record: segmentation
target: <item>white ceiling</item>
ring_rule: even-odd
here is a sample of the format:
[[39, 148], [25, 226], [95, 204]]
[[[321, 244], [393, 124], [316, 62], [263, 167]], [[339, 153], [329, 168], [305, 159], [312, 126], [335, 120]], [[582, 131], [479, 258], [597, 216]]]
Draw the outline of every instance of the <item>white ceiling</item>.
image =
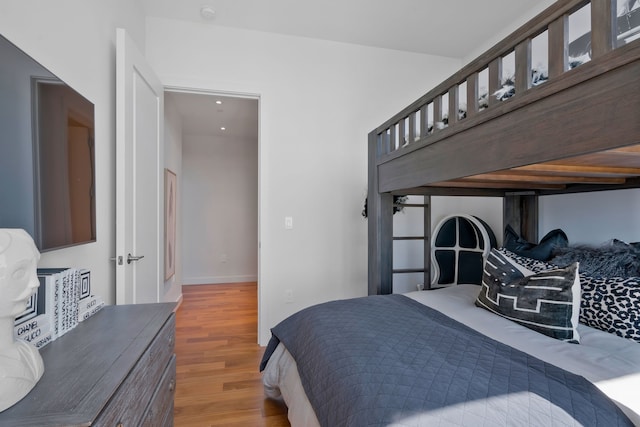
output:
[[165, 102], [171, 102], [177, 109], [182, 117], [183, 134], [221, 136], [246, 140], [258, 140], [258, 100], [249, 98], [233, 97], [210, 94], [202, 94], [179, 92], [165, 92]]
[[[510, 20], [520, 18], [538, 4], [541, 0], [207, 0], [141, 0], [148, 16], [160, 17], [206, 23], [216, 25], [357, 44], [385, 48], [460, 58], [467, 56]], [[202, 5], [209, 5], [215, 12], [214, 18], [208, 21], [199, 16]]]
[[[464, 58], [476, 51], [509, 20], [521, 18], [541, 0], [290, 0], [140, 0], [148, 16], [168, 18], [221, 26], [268, 32], [428, 54]], [[246, 120], [257, 130], [257, 100], [227, 98], [222, 106], [216, 105], [213, 97], [204, 97], [193, 94], [175, 93], [170, 95], [184, 117], [183, 129], [187, 132], [221, 135], [220, 127], [225, 126], [227, 136], [238, 136], [237, 132], [246, 132], [249, 125], [241, 121]], [[215, 11], [214, 18], [206, 21], [199, 12], [204, 5], [209, 6]]]

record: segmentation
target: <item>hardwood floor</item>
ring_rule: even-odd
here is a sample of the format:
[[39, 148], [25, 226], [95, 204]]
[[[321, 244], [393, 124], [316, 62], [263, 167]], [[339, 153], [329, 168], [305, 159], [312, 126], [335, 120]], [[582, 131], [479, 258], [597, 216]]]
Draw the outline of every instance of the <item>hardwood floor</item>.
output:
[[183, 301], [176, 315], [176, 343], [177, 369], [174, 420], [175, 427], [240, 426], [266, 426], [270, 427], [289, 426], [286, 405], [265, 398], [258, 366], [264, 349], [257, 344], [257, 283], [239, 283], [234, 284], [199, 285], [183, 286]]

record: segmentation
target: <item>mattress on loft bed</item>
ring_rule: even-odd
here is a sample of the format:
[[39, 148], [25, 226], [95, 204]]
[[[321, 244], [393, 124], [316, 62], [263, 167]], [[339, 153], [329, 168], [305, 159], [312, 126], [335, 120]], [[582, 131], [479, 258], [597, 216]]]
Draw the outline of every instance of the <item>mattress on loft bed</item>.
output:
[[[545, 425], [549, 422], [559, 423], [563, 420], [570, 425], [640, 425], [640, 400], [636, 397], [640, 386], [640, 346], [635, 342], [582, 325], [578, 326], [581, 338], [581, 344], [571, 344], [552, 339], [474, 306], [480, 287], [472, 285], [460, 285], [434, 291], [375, 297], [405, 299], [410, 302], [400, 311], [428, 310], [434, 309], [437, 324], [430, 327], [414, 319], [403, 326], [414, 337], [426, 328], [436, 332], [448, 328], [446, 333], [436, 333], [439, 337], [435, 348], [442, 349], [447, 338], [457, 329], [469, 329], [472, 335], [478, 335], [482, 343], [471, 354], [472, 359], [481, 351], [482, 356], [475, 359], [476, 365], [464, 367], [457, 374], [438, 370], [464, 362], [466, 346], [452, 345], [447, 356], [434, 356], [440, 365], [431, 378], [431, 384], [423, 389], [408, 389], [414, 385], [411, 379], [422, 373], [412, 371], [413, 367], [421, 366], [420, 370], [430, 371], [432, 352], [427, 346], [415, 351], [416, 343], [402, 343], [399, 337], [408, 334], [400, 333], [380, 341], [376, 325], [387, 324], [383, 309], [375, 310], [375, 319], [362, 321], [366, 324], [360, 333], [376, 347], [385, 349], [377, 359], [372, 351], [364, 365], [378, 369], [398, 362], [405, 370], [386, 372], [384, 381], [375, 380], [375, 404], [361, 402], [358, 396], [372, 394], [366, 381], [360, 379], [333, 389], [318, 402], [317, 390], [327, 390], [333, 378], [355, 378], [357, 369], [349, 362], [341, 364], [352, 355], [339, 349], [324, 354], [342, 355], [332, 360], [320, 360], [319, 365], [339, 371], [329, 374], [313, 370], [299, 374], [297, 362], [281, 342], [270, 359], [265, 352], [263, 381], [267, 395], [275, 398], [282, 396], [287, 404], [292, 425], [424, 425], [435, 420], [443, 425], [508, 425], [518, 421], [523, 425]], [[520, 369], [529, 370], [525, 377], [545, 377], [542, 382], [529, 382], [527, 390], [513, 375], [523, 378]], [[515, 388], [505, 392], [487, 391], [494, 385], [502, 383], [508, 387], [513, 382]], [[593, 399], [586, 407], [577, 407], [577, 401], [584, 401], [583, 390]], [[300, 332], [301, 336], [322, 338], [311, 328]], [[534, 402], [527, 419], [519, 419], [525, 407]], [[511, 355], [517, 360], [530, 362], [532, 366], [516, 366]], [[495, 377], [481, 378], [488, 365]], [[470, 385], [459, 379], [478, 376]], [[512, 377], [505, 383], [499, 378], [505, 373]], [[569, 403], [561, 397], [564, 393], [576, 401]], [[572, 418], [589, 414], [588, 418], [575, 422]], [[542, 397], [552, 389], [553, 399]], [[338, 337], [348, 333], [346, 329], [338, 331]], [[356, 389], [354, 383], [361, 383], [364, 389]], [[599, 401], [600, 409], [594, 411], [595, 401]], [[301, 369], [310, 370], [304, 361]], [[468, 400], [464, 394], [477, 396]], [[394, 362], [392, 354], [401, 359]], [[397, 352], [405, 344], [405, 351]], [[331, 315], [336, 317], [343, 309]], [[397, 397], [404, 396], [402, 403]]]

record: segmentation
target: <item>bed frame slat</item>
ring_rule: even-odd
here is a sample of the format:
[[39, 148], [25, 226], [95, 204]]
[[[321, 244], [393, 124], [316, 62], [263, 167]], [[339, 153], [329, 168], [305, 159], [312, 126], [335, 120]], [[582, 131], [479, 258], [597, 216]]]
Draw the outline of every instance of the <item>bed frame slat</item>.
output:
[[442, 121], [442, 95], [435, 97], [433, 101], [433, 131], [434, 133], [438, 131], [437, 124], [437, 123]]
[[396, 150], [397, 144], [397, 137], [396, 139], [397, 133], [397, 124], [394, 124], [390, 129], [390, 139], [389, 152], [392, 152]]
[[502, 87], [502, 59], [499, 57], [490, 62], [488, 67], [489, 83], [488, 103], [490, 108], [491, 107], [499, 102], [494, 94]]
[[415, 123], [416, 113], [412, 113], [409, 117], [408, 120], [409, 125], [408, 123], [409, 128], [408, 133], [408, 139], [407, 143], [412, 144], [415, 140]]
[[379, 152], [380, 154], [384, 154], [389, 153], [390, 149], [390, 141], [389, 130], [386, 131], [379, 135]]
[[548, 26], [548, 55], [549, 53], [548, 66], [549, 78], [552, 79], [564, 73], [568, 68], [568, 15], [563, 15]]
[[450, 125], [455, 124], [458, 120], [459, 101], [458, 92], [458, 84], [449, 89], [448, 94], [449, 101], [448, 110], [448, 124]]
[[532, 76], [531, 71], [531, 40], [527, 39], [515, 47], [515, 56], [516, 68], [515, 79], [516, 97], [522, 94], [531, 87], [531, 80]]
[[614, 27], [617, 33], [616, 0], [591, 0], [591, 38], [592, 58], [597, 58], [608, 52], [614, 48]]
[[478, 110], [478, 101], [480, 94], [479, 95], [478, 79], [479, 74], [476, 72], [471, 74], [467, 80], [467, 118], [473, 117], [477, 114]]
[[426, 137], [428, 134], [428, 125], [429, 127], [428, 120], [428, 107], [425, 103], [420, 109], [420, 135], [421, 139]]

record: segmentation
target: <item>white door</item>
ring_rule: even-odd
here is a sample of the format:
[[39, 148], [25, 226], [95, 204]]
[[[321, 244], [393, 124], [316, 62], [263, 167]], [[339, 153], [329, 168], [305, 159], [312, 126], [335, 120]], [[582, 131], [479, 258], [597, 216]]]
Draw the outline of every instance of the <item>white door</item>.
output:
[[157, 302], [162, 301], [163, 277], [161, 271], [163, 264], [163, 174], [164, 154], [163, 131], [163, 87], [151, 68], [124, 29], [117, 29], [116, 86], [116, 269], [116, 304], [129, 304]]

